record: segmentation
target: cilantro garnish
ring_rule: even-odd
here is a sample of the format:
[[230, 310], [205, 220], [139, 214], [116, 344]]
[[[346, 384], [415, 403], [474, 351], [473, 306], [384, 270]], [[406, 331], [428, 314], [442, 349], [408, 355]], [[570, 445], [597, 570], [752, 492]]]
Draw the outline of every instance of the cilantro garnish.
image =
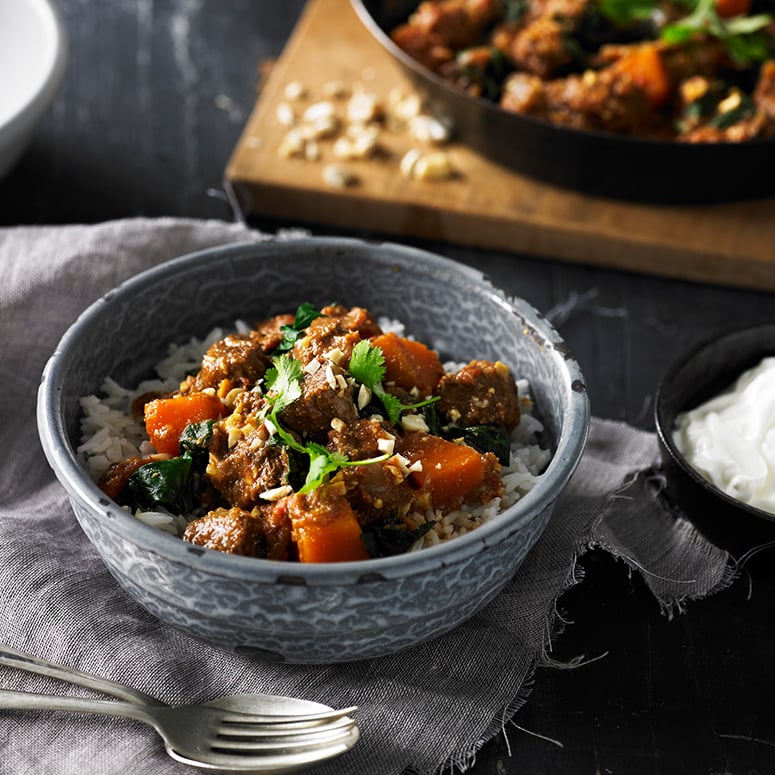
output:
[[597, 6], [600, 13], [610, 21], [620, 27], [627, 27], [635, 23], [649, 19], [653, 16], [657, 8], [657, 3], [653, 0], [598, 0]]
[[665, 26], [662, 31], [662, 39], [668, 43], [674, 44], [685, 42], [697, 33], [703, 33], [716, 38], [724, 44], [732, 58], [740, 64], [748, 64], [766, 59], [769, 52], [769, 43], [764, 28], [773, 20], [770, 14], [745, 15], [724, 19], [719, 16], [716, 10], [715, 0], [698, 0], [692, 12], [684, 18]]
[[265, 390], [267, 400], [272, 408], [271, 416], [272, 420], [285, 408], [301, 396], [302, 392], [300, 383], [303, 375], [302, 364], [288, 354], [273, 357], [273, 367], [267, 370], [265, 377]]
[[[774, 19], [771, 14], [741, 15], [730, 18], [721, 18], [716, 10], [716, 0], [676, 0], [676, 4], [686, 8], [688, 15], [662, 27], [661, 39], [670, 44], [684, 43], [697, 33], [706, 34], [719, 40], [724, 44], [732, 58], [742, 65], [763, 61], [768, 57], [770, 43], [764, 28]], [[656, 0], [597, 0], [597, 10], [615, 25], [625, 28], [638, 22], [658, 18], [659, 4]]]
[[439, 400], [438, 396], [434, 397], [409, 405], [402, 404], [396, 396], [389, 393], [384, 389], [383, 382], [386, 372], [384, 354], [381, 348], [372, 344], [366, 340], [360, 340], [353, 349], [348, 369], [351, 375], [365, 386], [379, 399], [388, 415], [389, 420], [395, 424], [398, 420], [402, 412], [422, 407]]
[[332, 474], [343, 467], [371, 464], [388, 459], [388, 454], [363, 460], [351, 461], [344, 454], [330, 451], [324, 446], [314, 442], [301, 443], [290, 433], [283, 428], [279, 420], [279, 414], [302, 395], [301, 382], [303, 370], [300, 362], [287, 354], [273, 357], [273, 367], [265, 374], [266, 397], [271, 409], [268, 418], [276, 430], [279, 437], [290, 449], [309, 456], [309, 468], [304, 485], [300, 488], [299, 493], [307, 493], [316, 489]]
[[293, 323], [289, 325], [284, 325], [280, 328], [283, 334], [283, 339], [276, 349], [279, 351], [286, 351], [290, 350], [303, 331], [317, 318], [324, 316], [314, 306], [307, 302], [304, 302], [297, 308]]

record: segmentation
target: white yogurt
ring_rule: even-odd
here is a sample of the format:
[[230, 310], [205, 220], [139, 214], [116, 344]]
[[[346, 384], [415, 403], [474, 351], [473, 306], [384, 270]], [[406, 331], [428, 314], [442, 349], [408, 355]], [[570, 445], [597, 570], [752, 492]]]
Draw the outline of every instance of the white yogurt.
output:
[[694, 409], [678, 416], [674, 437], [676, 445], [692, 466], [717, 487], [730, 496], [765, 511], [775, 513], [775, 356], [765, 358], [754, 368], [742, 374], [729, 389]]

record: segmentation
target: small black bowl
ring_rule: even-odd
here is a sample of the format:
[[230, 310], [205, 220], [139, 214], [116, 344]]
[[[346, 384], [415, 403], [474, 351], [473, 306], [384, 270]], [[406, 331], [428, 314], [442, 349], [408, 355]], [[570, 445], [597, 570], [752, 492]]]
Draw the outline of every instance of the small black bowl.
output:
[[693, 468], [676, 446], [674, 434], [677, 415], [692, 409], [731, 386], [742, 373], [756, 366], [764, 357], [775, 355], [775, 320], [733, 331], [700, 344], [677, 360], [666, 372], [658, 389], [655, 404], [655, 419], [664, 470], [667, 480], [666, 496], [711, 542], [726, 550], [752, 572], [775, 574], [775, 515], [728, 496]]

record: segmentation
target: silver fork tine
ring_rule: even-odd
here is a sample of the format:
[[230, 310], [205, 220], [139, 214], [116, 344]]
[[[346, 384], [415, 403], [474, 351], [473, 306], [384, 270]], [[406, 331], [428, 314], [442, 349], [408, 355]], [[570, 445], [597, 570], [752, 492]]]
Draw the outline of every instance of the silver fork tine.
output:
[[235, 755], [256, 756], [261, 754], [300, 751], [312, 748], [318, 749], [323, 746], [328, 746], [349, 740], [358, 732], [355, 722], [351, 722], [334, 730], [324, 729], [290, 737], [272, 738], [228, 738], [216, 737], [211, 743], [211, 750], [217, 753], [229, 753]]
[[[275, 754], [266, 752], [255, 755], [220, 753], [212, 750], [208, 751], [208, 763], [207, 768], [217, 770], [224, 769], [236, 774], [242, 772], [248, 775], [258, 775], [262, 773], [269, 775], [277, 775], [277, 771], [288, 771], [289, 767], [293, 771], [339, 756], [352, 748], [360, 737], [356, 726], [351, 734], [324, 747], [318, 746], [302, 747]], [[201, 761], [188, 758], [169, 746], [167, 750], [172, 758], [187, 765], [202, 766]]]
[[346, 716], [333, 722], [313, 727], [285, 727], [243, 724], [236, 725], [230, 724], [222, 724], [216, 731], [217, 739], [229, 739], [248, 742], [252, 740], [259, 741], [273, 741], [301, 739], [314, 739], [318, 736], [343, 730], [349, 730], [358, 723], [353, 719]]
[[357, 705], [344, 708], [299, 715], [271, 714], [253, 714], [241, 710], [237, 712], [224, 712], [223, 720], [228, 723], [232, 722], [236, 724], [259, 724], [270, 727], [288, 727], [301, 728], [331, 722], [350, 715], [359, 709]]

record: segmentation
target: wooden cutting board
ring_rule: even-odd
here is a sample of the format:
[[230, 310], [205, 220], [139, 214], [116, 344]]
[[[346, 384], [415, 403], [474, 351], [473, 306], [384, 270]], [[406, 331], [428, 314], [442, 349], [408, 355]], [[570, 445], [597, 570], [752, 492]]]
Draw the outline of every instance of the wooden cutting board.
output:
[[278, 104], [287, 103], [286, 86], [297, 81], [308, 91], [304, 100], [290, 103], [298, 110], [321, 97], [333, 81], [360, 88], [386, 101], [392, 89], [412, 90], [400, 69], [370, 35], [347, 0], [310, 0], [280, 59], [274, 65], [227, 166], [226, 185], [245, 216], [266, 216], [408, 237], [416, 237], [717, 284], [775, 290], [775, 199], [729, 204], [685, 207], [630, 204], [597, 199], [536, 182], [489, 162], [460, 143], [447, 146], [457, 174], [454, 179], [437, 182], [409, 180], [399, 171], [399, 158], [414, 144], [404, 132], [384, 133], [378, 159], [346, 163], [357, 176], [357, 183], [338, 190], [324, 182], [323, 168], [333, 162], [332, 141], [320, 141], [320, 161], [281, 157], [278, 150], [288, 130], [278, 117]]

